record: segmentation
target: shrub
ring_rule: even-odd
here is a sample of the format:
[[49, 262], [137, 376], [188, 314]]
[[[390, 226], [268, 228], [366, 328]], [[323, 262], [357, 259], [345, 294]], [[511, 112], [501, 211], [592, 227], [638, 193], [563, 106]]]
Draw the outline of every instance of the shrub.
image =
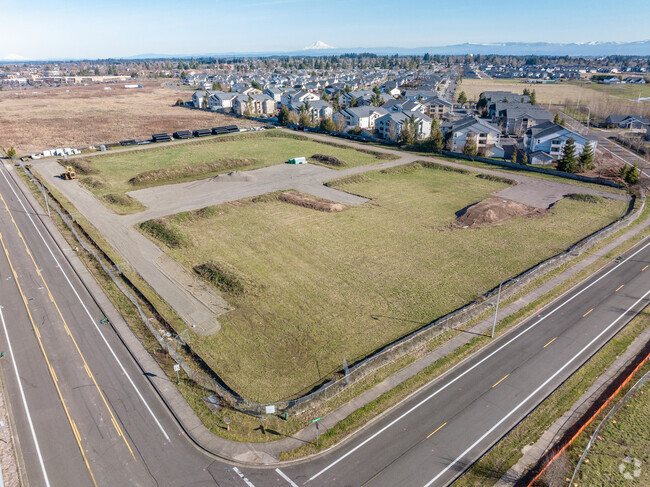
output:
[[92, 167], [89, 160], [85, 158], [74, 158], [62, 161], [60, 161], [63, 165], [67, 165], [71, 166], [75, 169], [77, 173], [82, 174], [96, 174], [100, 171], [96, 168]]
[[496, 182], [498, 182], [510, 185], [515, 185], [516, 183], [517, 182], [511, 179], [499, 176], [488, 174], [477, 174], [476, 177], [479, 178]]
[[151, 184], [157, 184], [161, 182], [168, 182], [210, 173], [249, 166], [257, 162], [255, 159], [245, 159], [236, 158], [232, 159], [227, 159], [213, 162], [160, 169], [142, 172], [138, 174], [129, 180], [129, 184], [136, 186]]
[[595, 204], [603, 202], [604, 200], [603, 198], [595, 195], [579, 193], [575, 193], [570, 195], [569, 193], [568, 198], [573, 200], [585, 202]]
[[178, 229], [170, 227], [164, 220], [158, 219], [142, 222], [140, 225], [141, 230], [160, 241], [171, 248], [180, 248], [187, 245], [187, 237]]
[[466, 169], [450, 166], [434, 162], [428, 161], [414, 161], [420, 164], [423, 168], [430, 169], [441, 170], [443, 171], [454, 172], [466, 175], [470, 175], [473, 173]]
[[242, 278], [236, 274], [234, 270], [228, 268], [224, 265], [213, 262], [208, 262], [193, 267], [195, 272], [204, 279], [215, 286], [223, 292], [233, 295], [240, 295], [244, 293], [246, 289]]
[[346, 165], [345, 163], [336, 157], [322, 154], [315, 154], [310, 157], [316, 161], [317, 161], [327, 165], [341, 167]]

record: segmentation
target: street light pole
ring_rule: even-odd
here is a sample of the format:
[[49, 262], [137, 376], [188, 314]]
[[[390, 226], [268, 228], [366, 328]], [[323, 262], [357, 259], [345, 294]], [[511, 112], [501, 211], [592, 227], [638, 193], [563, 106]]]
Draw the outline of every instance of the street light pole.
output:
[[503, 284], [508, 282], [511, 281], [519, 282], [519, 280], [514, 278], [509, 278], [504, 280], [500, 283], [498, 291], [497, 300], [494, 317], [492, 330], [491, 334], [491, 338], [493, 338], [494, 337], [495, 329], [497, 321], [498, 307], [499, 309], [500, 294], [501, 290]]

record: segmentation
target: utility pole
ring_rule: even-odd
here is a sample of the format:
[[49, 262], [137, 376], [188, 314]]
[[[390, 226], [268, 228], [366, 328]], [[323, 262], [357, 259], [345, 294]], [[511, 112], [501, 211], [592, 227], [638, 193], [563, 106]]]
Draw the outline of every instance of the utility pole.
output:
[[491, 338], [493, 338], [494, 337], [495, 329], [497, 321], [497, 316], [499, 305], [501, 288], [504, 283], [511, 281], [519, 282], [519, 279], [510, 278], [501, 282], [499, 286], [498, 294], [497, 296], [497, 300], [494, 317], [492, 330], [491, 334]]

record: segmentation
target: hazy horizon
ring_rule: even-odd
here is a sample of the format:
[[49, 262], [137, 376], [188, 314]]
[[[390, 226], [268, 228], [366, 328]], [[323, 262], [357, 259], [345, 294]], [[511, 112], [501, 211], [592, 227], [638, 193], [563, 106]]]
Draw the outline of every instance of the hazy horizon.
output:
[[63, 4], [35, 0], [26, 8], [18, 4], [3, 6], [6, 21], [0, 31], [0, 59], [24, 60], [125, 58], [149, 53], [182, 56], [218, 53], [294, 52], [319, 41], [341, 49], [395, 47], [404, 49], [469, 43], [480, 44], [548, 42], [557, 43], [614, 42], [638, 42], [648, 39], [647, 20], [650, 16], [650, 1], [633, 0], [620, 4], [599, 0], [566, 2], [558, 0], [549, 0], [533, 13], [518, 1], [500, 0], [488, 4], [478, 0], [460, 0], [453, 4], [436, 4], [422, 0], [405, 1], [401, 10], [385, 0], [362, 4], [333, 0], [199, 0], [190, 6], [169, 0], [132, 2], [121, 0], [93, 2], [70, 0]]

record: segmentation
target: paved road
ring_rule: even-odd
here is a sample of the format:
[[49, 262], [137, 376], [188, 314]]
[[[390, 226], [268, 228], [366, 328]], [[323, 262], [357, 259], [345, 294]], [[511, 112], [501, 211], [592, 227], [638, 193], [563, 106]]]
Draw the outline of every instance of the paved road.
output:
[[612, 155], [617, 162], [625, 164], [629, 166], [636, 164], [640, 171], [642, 177], [650, 178], [650, 167], [649, 162], [630, 150], [620, 145], [609, 139], [609, 137], [616, 136], [616, 132], [607, 130], [589, 128], [584, 125], [578, 120], [563, 112], [566, 116], [567, 127], [581, 134], [586, 134], [593, 135], [598, 137], [598, 144], [599, 148]]
[[245, 487], [314, 485], [359, 486], [403, 486], [445, 485], [451, 481], [650, 301], [650, 242], [634, 250], [624, 262], [609, 267], [544, 310], [518, 330], [494, 341], [491, 345], [365, 428], [362, 432], [329, 453], [303, 463], [275, 468], [235, 467], [213, 459], [193, 447], [158, 398], [146, 374], [161, 374], [157, 369], [141, 369], [128, 354], [111, 327], [97, 324], [103, 315], [19, 190], [3, 166], [0, 171], [0, 230], [3, 244], [0, 254], [0, 303], [2, 314], [2, 347], [8, 351], [3, 366], [31, 485], [93, 485], [93, 479], [99, 485], [228, 485]]
[[74, 486], [99, 485], [216, 485], [209, 471], [213, 459], [201, 454], [188, 442], [140, 369], [110, 326], [99, 324], [103, 314], [69, 265], [64, 255], [11, 179], [5, 168], [0, 166], [0, 343], [7, 355], [1, 362], [30, 485]]

